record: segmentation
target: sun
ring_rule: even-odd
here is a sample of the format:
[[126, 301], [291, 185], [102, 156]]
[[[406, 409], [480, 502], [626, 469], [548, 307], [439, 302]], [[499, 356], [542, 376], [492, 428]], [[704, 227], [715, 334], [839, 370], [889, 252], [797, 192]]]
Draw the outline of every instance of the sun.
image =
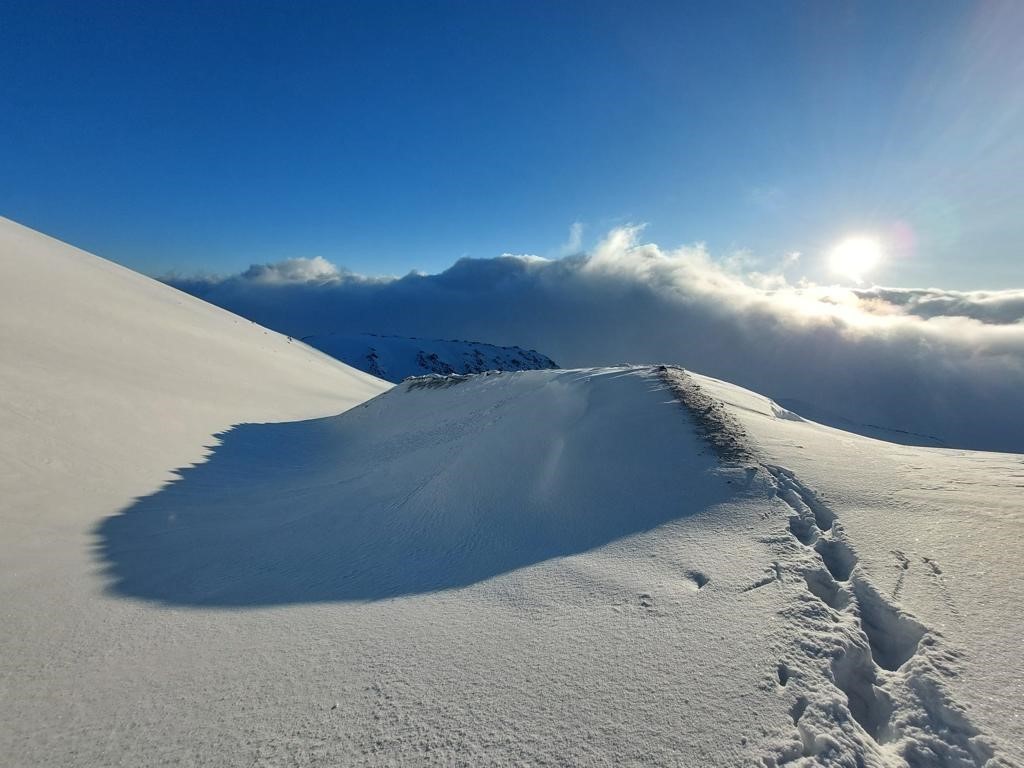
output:
[[844, 239], [832, 249], [830, 256], [830, 266], [833, 272], [859, 283], [863, 282], [864, 276], [874, 268], [881, 261], [883, 254], [881, 244], [872, 237], [856, 236]]

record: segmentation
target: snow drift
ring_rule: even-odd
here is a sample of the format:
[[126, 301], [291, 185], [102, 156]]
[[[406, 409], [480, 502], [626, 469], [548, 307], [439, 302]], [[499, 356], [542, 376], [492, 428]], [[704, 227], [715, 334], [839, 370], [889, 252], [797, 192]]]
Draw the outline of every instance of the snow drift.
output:
[[712, 475], [716, 460], [704, 454], [679, 414], [645, 381], [618, 371], [601, 374], [573, 372], [541, 376], [489, 375], [406, 380], [391, 396], [377, 398], [339, 418], [268, 425], [244, 425], [220, 436], [222, 443], [204, 463], [182, 471], [180, 480], [103, 523], [100, 535], [117, 592], [173, 603], [227, 605], [273, 604], [278, 602], [377, 599], [461, 587], [552, 558], [581, 552], [714, 506], [728, 497], [729, 486]]

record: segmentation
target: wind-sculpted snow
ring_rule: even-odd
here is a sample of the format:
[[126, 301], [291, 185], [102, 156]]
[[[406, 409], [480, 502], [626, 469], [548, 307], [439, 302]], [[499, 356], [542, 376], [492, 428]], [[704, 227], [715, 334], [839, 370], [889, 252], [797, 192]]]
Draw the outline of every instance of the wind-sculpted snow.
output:
[[667, 387], [686, 409], [699, 435], [708, 443], [723, 462], [731, 464], [749, 464], [755, 461], [746, 431], [728, 412], [723, 403], [707, 395], [681, 367], [658, 366], [658, 373]]
[[464, 586], [555, 557], [582, 552], [719, 504], [730, 494], [727, 484], [704, 479], [716, 460], [697, 454], [695, 438], [658, 398], [643, 390], [649, 370], [418, 377], [338, 417], [297, 423], [241, 425], [222, 435], [207, 461], [179, 471], [180, 478], [155, 495], [143, 499], [99, 526], [100, 548], [116, 593], [184, 605], [253, 605], [340, 600], [372, 600]]

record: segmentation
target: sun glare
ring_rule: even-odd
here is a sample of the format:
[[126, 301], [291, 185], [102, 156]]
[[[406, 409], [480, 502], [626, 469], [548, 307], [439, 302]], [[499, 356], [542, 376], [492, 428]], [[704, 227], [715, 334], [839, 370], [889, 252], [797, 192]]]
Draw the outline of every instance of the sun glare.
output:
[[863, 282], [864, 276], [878, 265], [882, 257], [882, 250], [878, 241], [869, 237], [849, 237], [834, 247], [830, 255], [830, 266], [833, 272], [859, 283]]

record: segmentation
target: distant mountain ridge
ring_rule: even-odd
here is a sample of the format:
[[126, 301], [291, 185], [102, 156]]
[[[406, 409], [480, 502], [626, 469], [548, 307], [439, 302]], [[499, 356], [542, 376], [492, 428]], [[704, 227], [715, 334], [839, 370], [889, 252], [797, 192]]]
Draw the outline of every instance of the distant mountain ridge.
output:
[[559, 367], [552, 359], [534, 350], [513, 346], [500, 346], [476, 341], [428, 339], [370, 334], [331, 334], [310, 335], [300, 339], [305, 343], [353, 367], [382, 379], [397, 383], [408, 377], [429, 374], [449, 375], [479, 373], [491, 370], [510, 372], [514, 371], [555, 369]]

